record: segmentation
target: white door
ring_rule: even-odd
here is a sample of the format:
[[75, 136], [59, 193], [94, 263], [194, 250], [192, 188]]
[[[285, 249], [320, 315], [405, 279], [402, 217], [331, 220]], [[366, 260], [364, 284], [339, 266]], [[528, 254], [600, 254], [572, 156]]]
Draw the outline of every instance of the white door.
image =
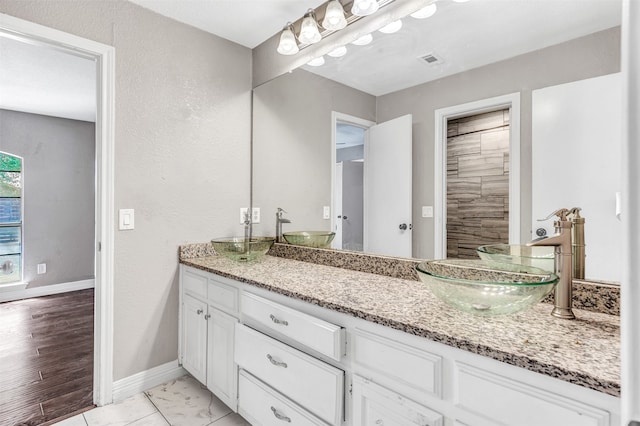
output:
[[412, 115], [406, 115], [371, 127], [365, 132], [364, 165], [364, 233], [363, 240], [365, 252], [402, 257], [412, 257]]
[[343, 209], [342, 203], [343, 197], [343, 162], [335, 163], [335, 167], [334, 208], [332, 214], [336, 215], [335, 220], [335, 228], [334, 230], [335, 234], [332, 245], [332, 248], [337, 249], [342, 249], [342, 231], [343, 219], [342, 221]]

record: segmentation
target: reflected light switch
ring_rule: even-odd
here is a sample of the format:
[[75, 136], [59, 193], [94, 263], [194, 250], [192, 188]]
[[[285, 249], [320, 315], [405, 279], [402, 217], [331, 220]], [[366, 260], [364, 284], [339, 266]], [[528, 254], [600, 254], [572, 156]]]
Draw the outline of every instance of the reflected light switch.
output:
[[119, 209], [119, 230], [134, 230], [134, 209]]

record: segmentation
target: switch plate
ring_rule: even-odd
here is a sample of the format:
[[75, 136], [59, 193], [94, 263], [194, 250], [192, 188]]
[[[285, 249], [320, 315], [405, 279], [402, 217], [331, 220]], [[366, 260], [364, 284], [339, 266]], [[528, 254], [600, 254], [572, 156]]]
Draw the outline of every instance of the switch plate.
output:
[[323, 206], [323, 219], [330, 219], [330, 206]]
[[258, 207], [253, 207], [252, 210], [252, 219], [251, 219], [254, 224], [260, 223], [260, 208]]
[[134, 209], [119, 209], [119, 230], [133, 230], [135, 227], [135, 214]]
[[46, 263], [40, 263], [42, 264], [37, 264], [37, 274], [45, 274], [46, 272]]
[[422, 217], [425, 218], [432, 218], [433, 216], [433, 206], [423, 206], [422, 209]]
[[240, 208], [240, 224], [244, 224], [245, 222], [246, 216], [248, 212], [248, 208], [244, 207], [246, 208]]

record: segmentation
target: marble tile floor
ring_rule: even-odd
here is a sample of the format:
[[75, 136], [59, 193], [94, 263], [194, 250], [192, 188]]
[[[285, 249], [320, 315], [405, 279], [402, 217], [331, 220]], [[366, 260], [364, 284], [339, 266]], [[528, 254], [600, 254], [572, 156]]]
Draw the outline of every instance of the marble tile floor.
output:
[[102, 407], [98, 407], [54, 424], [57, 426], [162, 426], [251, 426], [242, 417], [234, 413], [208, 390], [193, 378], [187, 375], [173, 381], [165, 383], [139, 394], [133, 396], [123, 401]]

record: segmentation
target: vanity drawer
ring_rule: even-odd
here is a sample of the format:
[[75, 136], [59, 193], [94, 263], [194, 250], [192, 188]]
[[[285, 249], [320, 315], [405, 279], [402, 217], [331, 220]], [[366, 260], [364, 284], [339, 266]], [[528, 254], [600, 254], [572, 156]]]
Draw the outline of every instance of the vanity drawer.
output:
[[278, 426], [288, 423], [301, 426], [326, 426], [326, 423], [320, 420], [289, 399], [269, 387], [245, 371], [240, 369], [239, 378], [239, 392], [238, 413], [253, 425], [258, 426]]
[[230, 313], [237, 314], [238, 310], [238, 296], [239, 290], [235, 287], [226, 284], [214, 279], [210, 279], [208, 287], [208, 299], [211, 304]]
[[200, 272], [196, 270], [183, 267], [182, 272], [182, 283], [184, 291], [196, 296], [203, 298], [207, 298], [207, 287], [208, 277], [205, 272]]
[[353, 334], [353, 356], [356, 369], [366, 376], [375, 376], [377, 381], [384, 383], [390, 383], [399, 384], [405, 388], [401, 390], [414, 394], [416, 390], [425, 394], [442, 398], [442, 357], [388, 338], [358, 329]]
[[345, 353], [344, 329], [338, 326], [279, 304], [249, 293], [243, 293], [241, 297], [241, 311], [244, 319], [251, 319], [259, 324], [259, 328], [274, 331], [331, 358], [339, 361]]
[[322, 419], [333, 425], [341, 425], [343, 414], [344, 372], [304, 353], [243, 325], [237, 324], [236, 331], [235, 360], [238, 365]]

